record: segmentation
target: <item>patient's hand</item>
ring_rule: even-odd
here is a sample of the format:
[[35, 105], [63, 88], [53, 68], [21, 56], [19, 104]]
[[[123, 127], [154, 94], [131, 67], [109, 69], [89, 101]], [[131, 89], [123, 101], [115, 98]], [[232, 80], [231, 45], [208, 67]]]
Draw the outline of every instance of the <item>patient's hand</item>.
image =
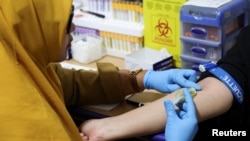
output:
[[97, 119], [91, 119], [93, 120], [88, 120], [84, 122], [80, 125], [79, 130], [80, 130], [83, 141], [103, 141], [108, 140], [104, 138], [104, 136], [106, 133], [104, 121], [103, 121], [104, 119], [99, 120]]

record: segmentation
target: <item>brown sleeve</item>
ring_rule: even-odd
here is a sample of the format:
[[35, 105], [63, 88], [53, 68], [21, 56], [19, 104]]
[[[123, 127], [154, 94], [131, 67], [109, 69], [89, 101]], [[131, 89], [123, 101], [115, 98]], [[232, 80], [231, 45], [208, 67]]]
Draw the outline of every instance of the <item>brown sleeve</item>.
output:
[[121, 89], [120, 79], [119, 75], [118, 70], [113, 64], [109, 63], [97, 63], [97, 70], [99, 71], [92, 71], [82, 70], [68, 69], [62, 68], [60, 64], [53, 64], [53, 67], [58, 76], [59, 76], [64, 94], [64, 100], [67, 106], [68, 105], [84, 105], [93, 104], [112, 103], [116, 103], [122, 101], [124, 97], [123, 96]]

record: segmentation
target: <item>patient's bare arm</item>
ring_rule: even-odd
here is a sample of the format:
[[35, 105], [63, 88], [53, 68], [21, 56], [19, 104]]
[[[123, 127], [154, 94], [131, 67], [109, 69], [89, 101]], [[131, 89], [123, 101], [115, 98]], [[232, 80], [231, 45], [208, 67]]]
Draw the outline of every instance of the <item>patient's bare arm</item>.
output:
[[[163, 103], [164, 99], [173, 99], [175, 94], [170, 94], [165, 97], [144, 106], [123, 114], [118, 116], [97, 120], [90, 120], [86, 122], [81, 125], [80, 129], [85, 136], [92, 140], [113, 140], [131, 137], [137, 136], [141, 136], [156, 133], [161, 131], [165, 129], [166, 116]], [[217, 116], [227, 111], [232, 105], [233, 97], [229, 89], [221, 82], [217, 78], [209, 77], [199, 82], [199, 84], [202, 88], [202, 90], [198, 92], [194, 99], [197, 109], [197, 114], [199, 121], [203, 121], [210, 118]]]

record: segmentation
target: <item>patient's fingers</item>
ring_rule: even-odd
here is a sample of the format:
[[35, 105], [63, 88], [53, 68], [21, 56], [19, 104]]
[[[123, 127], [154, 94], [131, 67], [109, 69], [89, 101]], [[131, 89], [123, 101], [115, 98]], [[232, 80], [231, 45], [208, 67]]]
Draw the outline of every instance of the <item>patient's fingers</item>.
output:
[[89, 140], [87, 136], [86, 136], [82, 133], [80, 133], [80, 135], [82, 139], [82, 141], [88, 141]]

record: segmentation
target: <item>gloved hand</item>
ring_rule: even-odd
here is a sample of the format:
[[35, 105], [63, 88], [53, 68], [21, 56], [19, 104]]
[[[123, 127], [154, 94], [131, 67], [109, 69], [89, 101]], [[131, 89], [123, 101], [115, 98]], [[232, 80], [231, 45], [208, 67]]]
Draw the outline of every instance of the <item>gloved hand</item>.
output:
[[181, 105], [179, 108], [181, 109], [177, 111], [174, 107], [173, 103], [171, 101], [167, 100], [164, 101], [164, 105], [166, 110], [167, 120], [166, 126], [165, 129], [165, 140], [168, 141], [192, 141], [194, 137], [198, 130], [198, 121], [196, 115], [196, 109], [192, 98], [188, 90], [185, 88], [184, 90], [185, 100]]
[[144, 86], [147, 89], [154, 89], [161, 92], [166, 93], [168, 93], [174, 91], [183, 87], [192, 87], [196, 89], [197, 90], [201, 90], [201, 87], [197, 84], [195, 82], [197, 79], [196, 73], [194, 70], [188, 69], [168, 69], [170, 70], [158, 71], [148, 70], [145, 75], [143, 80]]

